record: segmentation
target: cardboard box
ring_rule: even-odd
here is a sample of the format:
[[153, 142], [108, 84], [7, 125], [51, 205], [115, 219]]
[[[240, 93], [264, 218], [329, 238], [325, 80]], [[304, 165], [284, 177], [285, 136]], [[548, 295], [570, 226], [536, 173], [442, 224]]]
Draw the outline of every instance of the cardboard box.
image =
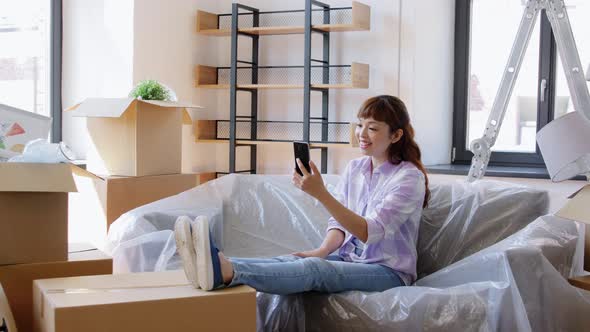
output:
[[568, 279], [569, 283], [573, 286], [589, 291], [590, 291], [590, 275], [586, 275], [588, 276], [581, 276]]
[[584, 269], [590, 272], [590, 185], [587, 185], [582, 188], [570, 196], [567, 202], [556, 214], [556, 216], [585, 223], [585, 238], [584, 261]]
[[76, 189], [69, 165], [65, 164], [0, 163], [0, 233], [2, 237], [0, 244], [0, 265], [11, 264], [56, 261], [63, 261], [67, 259], [67, 244], [68, 192], [75, 192]]
[[136, 177], [100, 177], [76, 167], [74, 171], [74, 178], [79, 192], [70, 194], [69, 225], [69, 236], [70, 242], [89, 242], [99, 247], [103, 245], [110, 225], [123, 214], [135, 208], [191, 189], [200, 184], [203, 179], [201, 174], [182, 174]]
[[0, 331], [4, 331], [8, 332], [11, 331], [16, 331], [16, 326], [8, 301], [4, 292], [1, 283], [0, 285]]
[[103, 331], [117, 332], [140, 331], [256, 331], [256, 291], [248, 286], [241, 286], [208, 292], [192, 287], [188, 282], [182, 270], [163, 272], [128, 274], [40, 280], [34, 281], [34, 331], [84, 332]]
[[87, 156], [88, 164], [87, 169], [92, 173], [101, 175], [136, 176], [175, 174], [181, 172], [181, 153], [182, 123], [192, 124], [187, 108], [201, 108], [197, 106], [172, 102], [139, 100], [131, 98], [90, 98], [68, 109], [75, 116], [87, 117], [87, 128], [92, 141], [92, 146]]
[[67, 260], [62, 262], [23, 264], [0, 266], [0, 283], [3, 286], [15, 320], [18, 330], [23, 331], [32, 331], [33, 315], [32, 311], [33, 307], [33, 280], [38, 279], [57, 278], [64, 277], [94, 275], [105, 274], [112, 274], [112, 259], [105, 254], [97, 250], [86, 250], [75, 252], [76, 248], [72, 248]]

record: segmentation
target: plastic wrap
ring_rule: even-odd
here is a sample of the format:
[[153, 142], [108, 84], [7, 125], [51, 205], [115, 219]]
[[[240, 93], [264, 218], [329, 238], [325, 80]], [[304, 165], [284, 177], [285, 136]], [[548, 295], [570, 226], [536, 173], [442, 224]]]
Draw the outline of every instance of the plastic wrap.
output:
[[[214, 241], [226, 255], [236, 257], [270, 257], [315, 248], [320, 244], [324, 236], [329, 214], [317, 201], [293, 186], [288, 176], [249, 176], [229, 175], [183, 193], [132, 210], [123, 215], [110, 226], [105, 250], [113, 256], [114, 273], [156, 271], [180, 268], [179, 258], [175, 253], [173, 226], [177, 216], [184, 215], [194, 217], [205, 214], [209, 217]], [[324, 176], [328, 189], [332, 191], [339, 179], [338, 175]]]
[[[569, 276], [572, 268], [567, 268], [572, 261], [579, 237], [575, 222], [544, 215], [521, 231], [497, 244], [421, 279], [413, 286], [396, 288], [380, 293], [349, 292], [336, 294], [303, 294], [284, 299], [280, 296], [259, 293], [258, 303], [273, 304], [273, 308], [259, 313], [259, 329], [266, 331], [379, 331], [388, 330], [431, 331], [581, 331], [590, 324], [590, 317], [582, 317], [590, 308], [590, 294], [569, 285], [563, 275]], [[291, 319], [295, 311], [304, 313], [297, 320]]]
[[436, 271], [495, 243], [518, 231], [538, 217], [547, 213], [549, 202], [548, 192], [498, 181], [480, 180], [474, 183], [459, 181], [445, 185], [435, 185], [431, 187], [431, 197], [428, 208], [424, 210], [420, 226], [418, 249], [418, 276], [423, 277]]
[[[547, 194], [541, 191], [494, 181], [480, 181], [469, 183], [459, 181], [451, 184], [431, 185], [432, 198], [422, 220], [418, 245], [420, 278], [413, 286], [396, 288], [381, 293], [349, 292], [334, 294], [309, 293], [287, 296], [258, 293], [258, 329], [262, 331], [358, 331], [398, 329], [413, 330], [526, 331], [577, 330], [590, 324], [590, 315], [581, 314], [590, 311], [590, 294], [569, 285], [565, 279], [581, 269], [583, 228], [571, 221], [551, 216], [541, 216], [547, 209]], [[176, 217], [183, 214], [193, 217], [203, 214], [211, 217], [213, 237], [227, 256], [242, 257], [269, 257], [318, 247], [325, 233], [328, 214], [318, 202], [293, 186], [288, 176], [230, 175], [183, 193], [128, 212], [113, 224], [109, 233], [107, 249], [113, 256], [115, 272], [133, 271], [137, 272], [180, 268], [171, 231]], [[333, 188], [339, 177], [325, 175], [329, 190]]]

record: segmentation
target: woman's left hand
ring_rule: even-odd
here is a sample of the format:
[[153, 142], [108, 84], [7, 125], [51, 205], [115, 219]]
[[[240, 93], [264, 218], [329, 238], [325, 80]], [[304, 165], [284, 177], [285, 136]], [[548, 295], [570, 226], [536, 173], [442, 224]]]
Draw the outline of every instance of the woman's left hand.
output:
[[292, 181], [294, 185], [303, 191], [315, 198], [319, 200], [321, 196], [327, 193], [323, 180], [320, 173], [315, 164], [312, 160], [309, 163], [311, 169], [311, 173], [307, 171], [305, 167], [299, 159], [295, 160], [303, 174], [304, 175], [299, 175], [294, 169]]

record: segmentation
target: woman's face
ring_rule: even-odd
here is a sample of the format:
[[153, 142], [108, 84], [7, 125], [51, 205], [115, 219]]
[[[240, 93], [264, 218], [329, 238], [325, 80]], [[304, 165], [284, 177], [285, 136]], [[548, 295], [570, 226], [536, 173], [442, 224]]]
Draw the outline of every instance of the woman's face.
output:
[[384, 161], [388, 159], [387, 150], [390, 144], [397, 142], [401, 137], [401, 130], [392, 133], [389, 125], [385, 122], [377, 121], [372, 118], [368, 118], [360, 119], [359, 117], [355, 132], [356, 137], [358, 140], [361, 152], [365, 155], [370, 156], [379, 160]]

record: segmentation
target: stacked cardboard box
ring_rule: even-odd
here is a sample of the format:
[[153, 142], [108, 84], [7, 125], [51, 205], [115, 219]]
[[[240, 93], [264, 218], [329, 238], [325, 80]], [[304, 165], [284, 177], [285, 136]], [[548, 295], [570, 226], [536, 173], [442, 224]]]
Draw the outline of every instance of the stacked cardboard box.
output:
[[1, 307], [2, 319], [0, 327], [4, 326], [11, 331], [10, 326], [15, 326], [22, 331], [32, 331], [32, 287], [34, 279], [43, 278], [103, 274], [112, 273], [112, 260], [96, 250], [78, 254], [72, 253], [69, 257], [68, 242], [68, 193], [76, 191], [70, 165], [56, 164], [0, 163], [0, 233], [2, 237], [0, 244], [0, 284], [3, 290], [0, 301], [9, 305]]
[[69, 235], [71, 241], [80, 242], [88, 242], [101, 247], [106, 237], [110, 225], [123, 214], [137, 207], [189, 190], [206, 181], [201, 174], [178, 174], [132, 177], [108, 176], [98, 176], [79, 168], [74, 169], [74, 179], [79, 192], [70, 193], [69, 224]]
[[160, 101], [144, 101], [131, 98], [90, 98], [68, 109], [74, 116], [87, 118], [87, 127], [92, 143], [87, 157], [88, 161], [87, 168], [91, 173], [109, 176], [142, 176], [172, 174], [181, 173], [182, 123], [192, 124], [187, 108], [199, 108], [192, 105]]
[[212, 174], [181, 174], [182, 124], [193, 124], [187, 109], [198, 107], [193, 105], [159, 101], [144, 101], [131, 98], [91, 98], [70, 108], [73, 115], [87, 118], [87, 127], [92, 142], [88, 157], [87, 171], [75, 169], [75, 179], [79, 193], [71, 194], [70, 225], [71, 238], [76, 241], [89, 242], [101, 246], [111, 224], [124, 213], [142, 205], [188, 190], [212, 178]]
[[97, 275], [112, 274], [112, 259], [105, 254], [91, 247], [81, 248], [78, 246], [70, 246], [70, 250], [66, 259], [62, 261], [29, 263], [30, 264], [20, 264], [0, 266], [0, 283], [4, 289], [7, 301], [10, 305], [16, 326], [21, 331], [32, 331], [33, 313], [33, 280], [40, 279]]
[[[112, 275], [112, 260], [98, 251], [67, 251], [68, 224], [81, 226], [87, 234], [105, 236], [109, 225], [122, 214], [138, 206], [182, 192], [214, 177], [210, 174], [180, 174], [182, 120], [187, 118], [183, 105], [161, 102], [146, 102], [130, 99], [91, 99], [75, 107], [78, 115], [88, 117], [88, 129], [93, 141], [93, 152], [89, 156], [88, 171], [66, 164], [0, 164], [0, 232], [4, 237], [0, 245], [0, 325], [25, 331], [88, 331], [173, 330], [177, 331], [210, 330], [236, 331], [255, 330], [256, 312], [255, 290], [245, 286], [213, 292], [206, 292], [195, 289], [187, 282], [183, 271], [121, 275]], [[72, 208], [68, 219], [68, 193]], [[227, 313], [231, 313], [232, 320], [226, 319]]]
[[13, 163], [0, 163], [0, 213], [1, 217], [0, 230], [2, 237], [0, 244], [0, 265], [41, 262], [60, 261], [67, 261], [68, 193], [76, 191], [69, 164], [35, 164]]

